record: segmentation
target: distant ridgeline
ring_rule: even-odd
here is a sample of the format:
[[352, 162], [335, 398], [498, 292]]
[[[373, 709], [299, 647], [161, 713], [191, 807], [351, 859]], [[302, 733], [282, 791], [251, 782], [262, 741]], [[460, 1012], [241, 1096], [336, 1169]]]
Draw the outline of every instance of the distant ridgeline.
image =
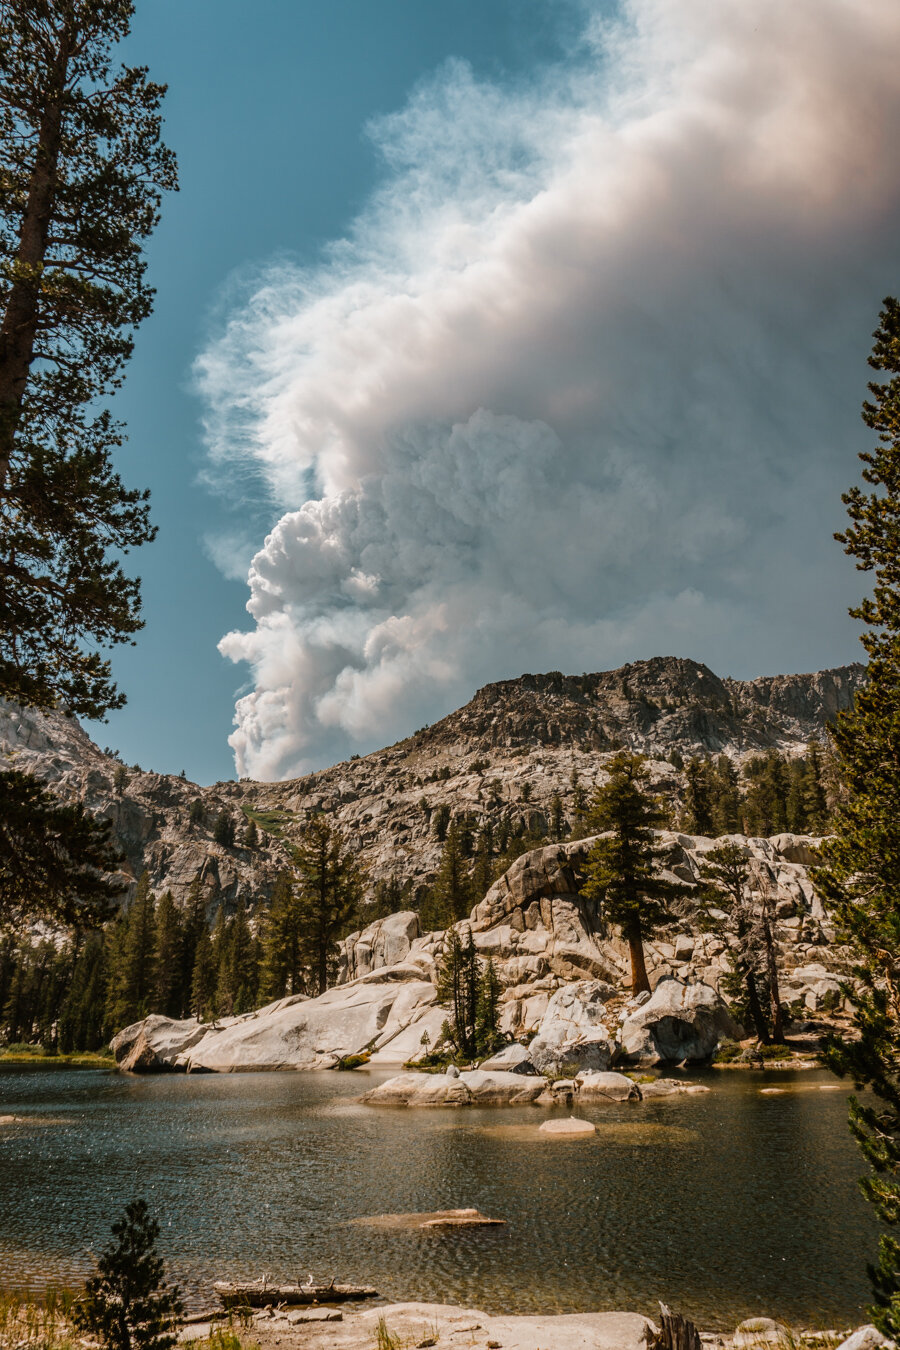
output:
[[694, 662], [659, 657], [596, 676], [529, 675], [485, 687], [463, 708], [393, 747], [287, 783], [222, 783], [203, 789], [179, 777], [146, 772], [98, 749], [72, 719], [0, 706], [0, 753], [112, 821], [136, 883], [122, 915], [105, 933], [82, 934], [64, 942], [5, 939], [0, 946], [0, 1037], [11, 1043], [35, 1041], [67, 1050], [97, 1048], [117, 1029], [153, 1010], [183, 1017], [199, 1007], [207, 1017], [245, 1011], [287, 991], [290, 981], [275, 954], [289, 843], [300, 838], [309, 813], [323, 813], [353, 847], [369, 875], [363, 904], [344, 932], [402, 908], [418, 908], [423, 929], [440, 928], [467, 914], [515, 857], [539, 844], [584, 836], [589, 799], [610, 754], [624, 746], [652, 757], [655, 783], [673, 826], [694, 834], [822, 833], [837, 788], [824, 728], [838, 710], [848, 705], [865, 675], [861, 665], [807, 675], [727, 682]]
[[[186, 908], [192, 887], [198, 879], [211, 917], [222, 902], [231, 913], [241, 898], [249, 911], [270, 894], [286, 857], [284, 844], [297, 836], [310, 812], [324, 812], [351, 839], [373, 880], [418, 890], [436, 875], [448, 820], [470, 818], [478, 829], [489, 823], [496, 835], [539, 837], [576, 827], [580, 803], [602, 776], [604, 760], [619, 747], [641, 752], [653, 759], [656, 784], [677, 815], [692, 788], [686, 766], [693, 757], [720, 761], [723, 754], [736, 766], [749, 791], [747, 762], [775, 750], [789, 760], [805, 756], [811, 739], [825, 744], [827, 722], [851, 702], [865, 675], [859, 664], [813, 674], [767, 677], [751, 681], [722, 680], [698, 662], [658, 657], [604, 673], [579, 676], [527, 675], [483, 687], [466, 706], [393, 746], [298, 779], [278, 783], [224, 782], [202, 788], [182, 777], [127, 766], [89, 740], [76, 721], [59, 713], [43, 716], [0, 703], [0, 757], [52, 785], [62, 796], [81, 798], [89, 810], [112, 821], [116, 839], [126, 858], [132, 889], [145, 869], [155, 894], [170, 890], [177, 907]], [[785, 770], [774, 797], [783, 804], [761, 817], [751, 802], [748, 828], [764, 831], [798, 815]]]

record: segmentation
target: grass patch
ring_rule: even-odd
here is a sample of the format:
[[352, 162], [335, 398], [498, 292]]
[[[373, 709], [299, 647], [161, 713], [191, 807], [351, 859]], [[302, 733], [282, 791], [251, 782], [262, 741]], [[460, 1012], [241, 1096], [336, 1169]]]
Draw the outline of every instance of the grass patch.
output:
[[404, 1350], [404, 1343], [397, 1337], [392, 1334], [389, 1330], [384, 1317], [381, 1317], [376, 1327], [376, 1340], [375, 1342], [376, 1350]]
[[252, 820], [261, 830], [274, 837], [282, 837], [285, 827], [295, 819], [292, 812], [277, 809], [263, 810], [242, 805], [241, 809], [248, 820]]
[[353, 1054], [341, 1057], [335, 1067], [338, 1070], [352, 1070], [368, 1064], [371, 1058], [369, 1052], [364, 1052], [359, 1054]]
[[228, 1327], [212, 1329], [209, 1337], [189, 1342], [193, 1350], [259, 1350], [259, 1346], [254, 1342], [242, 1339], [230, 1324]]
[[743, 1051], [741, 1046], [738, 1042], [728, 1039], [721, 1041], [713, 1057], [713, 1063], [731, 1063], [741, 1058]]
[[107, 1068], [114, 1067], [115, 1061], [111, 1052], [105, 1050], [100, 1052], [74, 1052], [66, 1054], [55, 1053], [40, 1046], [14, 1044], [0, 1050], [0, 1065], [40, 1065], [44, 1067], [68, 1067]]
[[26, 1350], [80, 1350], [80, 1343], [70, 1321], [71, 1312], [76, 1296], [71, 1291], [50, 1289], [40, 1299], [17, 1291], [0, 1289], [0, 1346], [14, 1346]]
[[790, 1059], [793, 1054], [792, 1048], [785, 1044], [772, 1044], [768, 1045], [760, 1045], [754, 1049], [754, 1057], [764, 1060], [783, 1060]]

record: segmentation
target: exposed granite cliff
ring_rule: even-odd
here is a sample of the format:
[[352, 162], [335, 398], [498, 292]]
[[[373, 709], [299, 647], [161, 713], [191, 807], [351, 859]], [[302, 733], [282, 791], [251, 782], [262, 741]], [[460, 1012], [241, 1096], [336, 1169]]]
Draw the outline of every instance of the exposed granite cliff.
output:
[[[0, 763], [32, 771], [66, 797], [78, 797], [95, 813], [112, 821], [132, 879], [147, 867], [155, 891], [167, 889], [182, 903], [194, 878], [199, 875], [212, 905], [243, 900], [251, 907], [269, 892], [285, 856], [282, 841], [296, 834], [310, 810], [326, 810], [357, 845], [373, 876], [423, 882], [436, 868], [441, 846], [430, 823], [433, 809], [443, 803], [481, 818], [509, 814], [530, 826], [546, 824], [552, 794], [559, 791], [565, 816], [572, 818], [575, 786], [590, 792], [609, 755], [622, 745], [651, 756], [655, 780], [662, 789], [677, 794], [680, 780], [667, 759], [675, 749], [684, 755], [725, 753], [738, 760], [773, 747], [798, 755], [811, 737], [822, 737], [829, 718], [849, 704], [865, 673], [859, 664], [807, 675], [765, 677], [751, 681], [722, 680], [702, 664], [677, 658], [653, 658], [609, 672], [579, 676], [527, 675], [483, 687], [466, 706], [393, 746], [298, 779], [278, 783], [222, 782], [204, 788], [182, 778], [130, 768], [123, 774], [116, 759], [100, 750], [73, 719], [58, 712], [45, 716], [0, 703]], [[238, 826], [234, 848], [213, 842], [215, 820], [225, 810]], [[261, 845], [253, 850], [241, 846], [249, 810], [263, 826]], [[199, 800], [200, 819], [191, 824], [191, 805]]]

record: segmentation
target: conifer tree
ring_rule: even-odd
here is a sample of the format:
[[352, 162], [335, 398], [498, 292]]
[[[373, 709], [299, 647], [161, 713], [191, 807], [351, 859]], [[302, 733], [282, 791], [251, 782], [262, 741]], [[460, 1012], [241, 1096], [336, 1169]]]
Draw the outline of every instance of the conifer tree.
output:
[[0, 926], [18, 927], [34, 918], [66, 925], [95, 926], [109, 917], [124, 888], [120, 879], [113, 875], [123, 858], [110, 843], [110, 822], [93, 820], [79, 803], [63, 803], [32, 776], [15, 770], [0, 773]]
[[158, 902], [155, 919], [155, 975], [152, 1002], [152, 1011], [176, 1018], [180, 1016], [182, 1009], [182, 949], [184, 937], [181, 919], [170, 891], [166, 891]]
[[70, 982], [60, 1006], [58, 1035], [60, 1052], [67, 1053], [78, 1050], [94, 1051], [100, 1048], [104, 1040], [104, 1014], [106, 971], [104, 937], [100, 931], [89, 932], [75, 956]]
[[727, 955], [736, 987], [734, 993], [743, 995], [759, 1041], [769, 1045], [771, 1038], [763, 1007], [767, 995], [767, 977], [766, 948], [760, 914], [751, 894], [749, 860], [745, 849], [732, 841], [719, 845], [704, 855], [700, 871], [709, 888], [709, 894], [703, 897], [706, 921], [709, 928], [725, 941]]
[[309, 992], [314, 995], [322, 994], [330, 983], [337, 965], [337, 940], [345, 934], [358, 911], [364, 888], [364, 874], [339, 829], [331, 826], [324, 816], [316, 815], [307, 823], [300, 843], [291, 849], [291, 855], [299, 917], [300, 953]]
[[[836, 804], [831, 836], [822, 846], [822, 866], [813, 873], [816, 884], [857, 953], [859, 987], [853, 998], [857, 1040], [832, 1038], [828, 1056], [832, 1068], [872, 1094], [868, 1099], [850, 1098], [850, 1125], [871, 1170], [860, 1184], [882, 1222], [894, 1227], [900, 1220], [900, 302], [886, 298], [869, 363], [880, 377], [868, 385], [871, 397], [863, 406], [863, 421], [878, 437], [873, 449], [862, 454], [864, 489], [856, 486], [843, 496], [851, 523], [838, 538], [861, 571], [874, 573], [872, 593], [850, 613], [867, 627], [861, 640], [869, 658], [867, 683], [857, 694], [853, 707], [839, 715], [832, 731], [845, 797]], [[900, 1244], [892, 1234], [881, 1238], [877, 1266], [870, 1268], [875, 1296], [872, 1321], [888, 1338], [900, 1336]]]
[[100, 1341], [109, 1350], [168, 1350], [176, 1344], [177, 1319], [182, 1310], [178, 1289], [164, 1285], [164, 1266], [155, 1249], [160, 1227], [151, 1217], [145, 1201], [137, 1200], [127, 1206], [123, 1218], [112, 1225], [113, 1242], [104, 1250], [98, 1262], [98, 1273], [87, 1281], [84, 1294], [73, 1310], [75, 1325]]
[[712, 832], [715, 837], [741, 831], [741, 799], [738, 772], [730, 758], [722, 753], [716, 762], [713, 780], [713, 802], [712, 806], [713, 824]]
[[713, 804], [708, 761], [697, 757], [691, 757], [685, 769], [685, 796], [684, 827], [688, 833], [703, 836], [711, 836], [714, 828], [713, 811]]
[[609, 832], [608, 837], [596, 839], [586, 859], [587, 879], [581, 890], [588, 897], [597, 901], [606, 920], [619, 926], [629, 945], [633, 994], [650, 990], [643, 950], [643, 940], [672, 921], [671, 901], [686, 889], [657, 876], [655, 864], [662, 851], [654, 845], [654, 829], [663, 826], [665, 817], [649, 788], [649, 773], [643, 756], [620, 752], [607, 764], [608, 782], [594, 791], [587, 823], [597, 833]]
[[282, 870], [277, 877], [268, 908], [262, 919], [262, 950], [261, 993], [269, 1001], [302, 992], [304, 969], [302, 943], [303, 914], [290, 873]]
[[151, 1011], [156, 982], [156, 943], [155, 900], [150, 888], [149, 872], [143, 871], [133, 899], [117, 924], [110, 950], [110, 979], [107, 1000], [107, 1019], [112, 1030], [116, 1031], [145, 1017]]
[[158, 221], [161, 194], [176, 185], [174, 158], [160, 141], [162, 86], [150, 82], [142, 67], [113, 69], [110, 49], [129, 33], [132, 0], [45, 0], [38, 4], [7, 4], [0, 8], [0, 360], [0, 694], [21, 703], [46, 708], [59, 702], [93, 719], [122, 704], [101, 649], [130, 639], [141, 626], [139, 583], [126, 577], [117, 558], [152, 537], [145, 492], [126, 489], [112, 467], [112, 453], [124, 436], [100, 402], [118, 386], [133, 345], [133, 329], [150, 313], [153, 291], [145, 284], [143, 246]]
[[813, 740], [808, 743], [802, 787], [803, 819], [803, 832], [820, 835], [827, 831], [829, 813], [824, 781], [824, 776], [821, 749], [817, 741]]
[[446, 833], [439, 866], [433, 889], [433, 901], [437, 915], [443, 926], [447, 927], [468, 916], [474, 903], [472, 886], [468, 866], [464, 855], [459, 827], [456, 821], [452, 821]]
[[218, 971], [214, 947], [208, 928], [204, 925], [195, 948], [194, 963], [191, 980], [190, 1011], [200, 1022], [214, 1020], [217, 1015], [217, 1005], [216, 1000]]

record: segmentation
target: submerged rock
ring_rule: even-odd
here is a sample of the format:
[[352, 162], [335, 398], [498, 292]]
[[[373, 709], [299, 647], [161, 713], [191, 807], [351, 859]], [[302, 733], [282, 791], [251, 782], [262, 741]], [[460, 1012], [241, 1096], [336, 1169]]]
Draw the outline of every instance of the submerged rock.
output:
[[591, 1135], [597, 1131], [595, 1125], [591, 1122], [573, 1117], [545, 1121], [540, 1127], [540, 1132], [557, 1137], [574, 1137]]

